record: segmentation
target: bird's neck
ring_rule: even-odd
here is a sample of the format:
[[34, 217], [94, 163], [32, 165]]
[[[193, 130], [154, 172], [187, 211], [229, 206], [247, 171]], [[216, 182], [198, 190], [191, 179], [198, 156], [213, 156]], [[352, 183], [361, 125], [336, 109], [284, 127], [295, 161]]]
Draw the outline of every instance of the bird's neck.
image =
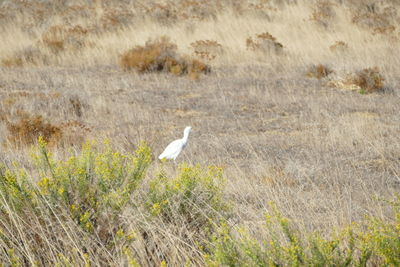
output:
[[184, 143], [188, 143], [187, 142], [189, 136], [189, 133], [184, 133], [184, 135], [182, 139]]

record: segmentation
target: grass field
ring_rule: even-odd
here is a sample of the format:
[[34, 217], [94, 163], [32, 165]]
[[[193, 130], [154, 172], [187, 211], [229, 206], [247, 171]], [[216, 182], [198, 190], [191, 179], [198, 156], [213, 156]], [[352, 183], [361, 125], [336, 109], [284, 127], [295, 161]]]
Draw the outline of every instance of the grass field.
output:
[[[191, 266], [264, 266], [268, 264], [326, 266], [346, 257], [335, 250], [352, 251], [352, 265], [400, 265], [398, 200], [394, 202], [400, 190], [400, 54], [399, 5], [397, 1], [281, 1], [155, 1], [0, 1], [0, 150], [1, 172], [0, 254], [5, 266], [51, 265], [68, 266], [84, 265], [101, 266]], [[183, 129], [189, 125], [193, 128], [188, 145], [175, 164], [156, 160], [167, 144], [183, 135]], [[354, 251], [348, 238], [338, 239], [341, 245], [330, 249], [321, 241], [314, 246], [308, 236], [318, 232], [326, 240], [352, 226], [357, 240]], [[269, 254], [268, 239], [280, 243], [282, 254]], [[296, 233], [300, 241], [295, 243], [285, 231], [283, 216], [290, 221], [290, 233]], [[92, 161], [81, 145], [96, 140]], [[279, 221], [271, 229], [265, 228], [266, 214], [272, 214]], [[216, 166], [223, 174], [205, 171], [195, 165]], [[129, 167], [131, 156], [135, 165], [148, 169], [145, 173]], [[326, 257], [314, 257], [313, 247], [321, 247], [320, 252]], [[36, 144], [41, 135], [48, 145]], [[217, 243], [228, 236], [233, 243]], [[144, 140], [153, 152], [139, 145]], [[397, 207], [397, 217], [393, 217], [391, 206]], [[370, 252], [365, 264], [361, 259]], [[369, 234], [369, 229], [383, 229]], [[135, 173], [133, 181], [126, 178]]]

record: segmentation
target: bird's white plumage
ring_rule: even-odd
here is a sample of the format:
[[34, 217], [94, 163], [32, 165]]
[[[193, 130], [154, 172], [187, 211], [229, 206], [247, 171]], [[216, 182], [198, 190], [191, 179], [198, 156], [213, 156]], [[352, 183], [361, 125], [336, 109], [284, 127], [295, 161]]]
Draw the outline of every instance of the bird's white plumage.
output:
[[177, 157], [179, 155], [186, 145], [188, 141], [189, 133], [190, 135], [191, 127], [189, 126], [187, 127], [186, 127], [184, 131], [184, 135], [182, 139], [174, 140], [176, 141], [171, 142], [159, 156], [158, 158], [160, 159], [160, 160], [164, 158], [169, 159], [173, 159], [174, 161]]

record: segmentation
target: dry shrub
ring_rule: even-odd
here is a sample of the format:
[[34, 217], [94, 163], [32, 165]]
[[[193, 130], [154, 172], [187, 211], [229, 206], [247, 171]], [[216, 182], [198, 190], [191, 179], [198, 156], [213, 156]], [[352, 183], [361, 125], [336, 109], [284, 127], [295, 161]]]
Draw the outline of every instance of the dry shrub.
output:
[[60, 124], [59, 127], [61, 130], [63, 134], [62, 133], [62, 138], [58, 140], [57, 145], [60, 146], [68, 147], [73, 146], [80, 146], [86, 141], [87, 137], [87, 135], [91, 132], [91, 128], [87, 126], [83, 123], [79, 121], [75, 120], [70, 120], [72, 121], [65, 122]]
[[153, 3], [153, 5], [149, 7], [145, 7], [147, 15], [148, 15], [154, 19], [158, 22], [163, 24], [166, 25], [170, 25], [178, 21], [178, 10], [172, 5], [165, 4], [165, 5], [158, 3]]
[[17, 114], [17, 119], [13, 121], [9, 120], [6, 114], [3, 119], [1, 116], [2, 121], [5, 121], [9, 133], [8, 140], [9, 142], [18, 146], [30, 145], [36, 142], [40, 136], [52, 146], [62, 146], [67, 147], [73, 145], [79, 146], [85, 142], [87, 134], [91, 132], [91, 129], [83, 123], [79, 121], [73, 120], [56, 125], [49, 122], [40, 115], [33, 115], [23, 111], [19, 111]]
[[282, 44], [276, 41], [276, 38], [266, 31], [265, 33], [257, 34], [254, 39], [250, 36], [246, 41], [246, 46], [248, 50], [255, 51], [260, 51], [266, 53], [278, 53], [282, 52], [283, 48]]
[[73, 26], [58, 25], [50, 27], [46, 32], [43, 33], [41, 41], [47, 47], [54, 53], [58, 53], [66, 49], [78, 49], [84, 46], [84, 40], [85, 36], [89, 31], [89, 30], [79, 25]]
[[202, 59], [208, 60], [212, 60], [223, 53], [223, 49], [221, 43], [220, 45], [217, 41], [211, 40], [198, 40], [192, 43], [191, 44], [191, 45], [194, 51], [194, 55], [201, 58]]
[[326, 66], [321, 64], [317, 64], [319, 65], [314, 65], [310, 67], [306, 75], [309, 77], [319, 79], [327, 77], [329, 74], [333, 73], [333, 70]]
[[321, 25], [325, 27], [328, 27], [332, 22], [336, 15], [334, 8], [335, 4], [328, 1], [322, 0], [324, 1], [318, 1], [315, 5], [310, 19]]
[[21, 67], [27, 65], [33, 65], [46, 64], [48, 61], [48, 57], [39, 50], [39, 49], [31, 47], [27, 47], [17, 52], [10, 56], [3, 58], [1, 62], [3, 66], [8, 67]]
[[198, 78], [199, 74], [209, 72], [209, 67], [204, 63], [198, 60], [192, 59], [186, 56], [182, 56], [177, 53], [177, 46], [169, 41], [168, 37], [162, 37], [157, 39], [148, 41], [146, 42], [145, 46], [137, 46], [123, 54], [120, 61], [121, 66], [126, 70], [134, 69], [141, 73], [148, 72], [167, 72], [176, 75], [182, 75], [186, 74], [193, 78]]
[[385, 80], [381, 74], [378, 67], [373, 67], [375, 68], [367, 68], [362, 70], [355, 73], [355, 75], [350, 75], [347, 80], [348, 82], [353, 84], [359, 87], [361, 93], [370, 93], [383, 90], [384, 86], [384, 80]]
[[9, 134], [8, 140], [13, 143], [19, 146], [32, 144], [36, 142], [39, 136], [42, 136], [45, 141], [51, 144], [55, 144], [62, 136], [62, 132], [59, 127], [48, 122], [40, 115], [33, 115], [24, 112], [19, 115], [18, 121], [14, 122], [7, 121], [6, 123]]
[[200, 74], [203, 73], [208, 73], [210, 70], [208, 66], [204, 63], [198, 60], [193, 59], [189, 61], [187, 67], [188, 77], [193, 80], [197, 80], [198, 79]]
[[70, 108], [71, 112], [75, 114], [77, 117], [81, 117], [83, 115], [83, 111], [87, 106], [87, 105], [83, 103], [81, 99], [76, 95], [69, 97]]
[[376, 92], [384, 90], [384, 79], [379, 70], [377, 66], [372, 68], [366, 68], [357, 72], [352, 74], [348, 74], [345, 78], [341, 79], [334, 79], [327, 82], [327, 86], [334, 87], [347, 90], [358, 91], [362, 94]]
[[209, 1], [199, 0], [195, 1], [191, 0], [182, 0], [178, 10], [181, 10], [179, 17], [180, 19], [185, 18], [193, 20], [198, 20], [215, 19], [217, 14], [217, 10], [221, 10], [221, 3], [219, 3], [219, 1], [212, 2], [214, 1]]
[[99, 20], [98, 26], [100, 26], [100, 30], [104, 30], [108, 31], [120, 29], [125, 25], [126, 25], [131, 21], [134, 16], [131, 9], [110, 7], [110, 8], [105, 9], [104, 12]]
[[[277, 11], [278, 10], [277, 5], [276, 5], [270, 1], [260, 1], [256, 2], [253, 2], [247, 3], [238, 9], [236, 11], [241, 15], [249, 15], [255, 17], [257, 17], [263, 19], [271, 20], [271, 18], [270, 14]], [[242, 2], [245, 3], [245, 1]]]
[[165, 25], [170, 25], [178, 22], [191, 20], [192, 21], [196, 20], [199, 21], [214, 18], [216, 18], [217, 10], [221, 10], [222, 4], [218, 1], [187, 0], [183, 0], [179, 1], [167, 1], [167, 3], [160, 3], [160, 1], [148, 1], [147, 5], [142, 5], [145, 11], [146, 15], [150, 17], [156, 21]]
[[373, 34], [389, 34], [394, 32], [396, 28], [394, 25], [395, 21], [396, 13], [396, 8], [392, 7], [386, 7], [381, 11], [374, 5], [368, 5], [363, 9], [361, 9], [355, 12], [355, 15], [353, 15], [352, 22], [361, 27], [372, 31]]
[[329, 49], [333, 52], [343, 52], [347, 50], [348, 48], [348, 44], [342, 41], [336, 41], [334, 44], [329, 47]]
[[290, 187], [294, 187], [299, 185], [299, 181], [294, 177], [289, 174], [281, 167], [272, 167], [267, 170], [267, 174], [266, 175], [262, 177], [262, 182], [269, 185], [270, 186], [274, 187], [275, 186], [282, 186], [282, 185]]

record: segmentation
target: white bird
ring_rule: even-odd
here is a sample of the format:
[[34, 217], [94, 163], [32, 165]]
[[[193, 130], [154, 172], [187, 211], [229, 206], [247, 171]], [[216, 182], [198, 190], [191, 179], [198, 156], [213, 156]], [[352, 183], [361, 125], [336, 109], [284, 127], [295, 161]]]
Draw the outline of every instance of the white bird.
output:
[[172, 142], [166, 147], [162, 154], [160, 154], [158, 158], [161, 160], [162, 158], [171, 159], [175, 160], [180, 153], [185, 147], [187, 144], [189, 135], [191, 131], [191, 127], [187, 126], [184, 130], [184, 135], [182, 139], [179, 139]]

